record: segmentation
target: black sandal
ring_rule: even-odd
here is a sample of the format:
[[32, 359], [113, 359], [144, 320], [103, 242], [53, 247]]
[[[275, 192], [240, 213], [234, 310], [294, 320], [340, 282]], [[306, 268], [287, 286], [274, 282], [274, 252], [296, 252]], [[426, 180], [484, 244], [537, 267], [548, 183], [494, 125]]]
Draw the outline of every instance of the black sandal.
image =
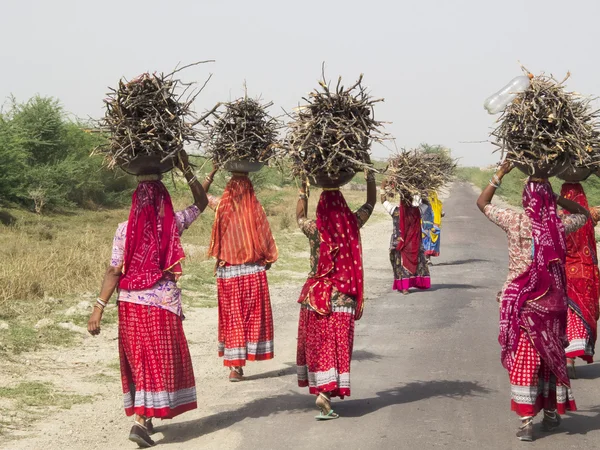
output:
[[148, 448], [154, 446], [155, 442], [149, 436], [147, 428], [143, 425], [137, 422], [133, 426], [130, 431], [129, 440], [133, 442], [137, 443], [140, 448]]

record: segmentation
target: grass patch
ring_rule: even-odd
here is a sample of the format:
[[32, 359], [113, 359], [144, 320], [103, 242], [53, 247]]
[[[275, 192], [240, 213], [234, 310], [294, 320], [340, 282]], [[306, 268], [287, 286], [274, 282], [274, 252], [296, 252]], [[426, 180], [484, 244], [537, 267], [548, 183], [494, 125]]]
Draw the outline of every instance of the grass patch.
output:
[[29, 407], [56, 407], [62, 409], [70, 409], [73, 405], [84, 403], [90, 400], [92, 396], [86, 396], [61, 392], [57, 391], [55, 387], [50, 383], [38, 382], [23, 382], [13, 387], [0, 387], [0, 398], [9, 399], [13, 401], [17, 408], [22, 409]]
[[0, 330], [0, 353], [11, 352], [9, 353], [18, 354], [29, 351], [34, 351], [40, 349], [43, 345], [62, 346], [70, 345], [75, 341], [76, 333], [66, 330], [55, 325], [51, 325], [37, 330], [32, 326], [17, 322], [9, 322], [9, 330]]

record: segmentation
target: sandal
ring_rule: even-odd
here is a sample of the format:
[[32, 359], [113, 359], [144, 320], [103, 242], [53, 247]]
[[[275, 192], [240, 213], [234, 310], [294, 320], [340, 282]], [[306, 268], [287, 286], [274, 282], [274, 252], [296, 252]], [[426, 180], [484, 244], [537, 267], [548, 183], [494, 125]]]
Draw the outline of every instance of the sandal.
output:
[[243, 369], [240, 367], [230, 367], [229, 381], [232, 382], [236, 382], [243, 381]]
[[152, 422], [152, 418], [147, 418], [149, 419], [146, 419], [144, 424], [146, 428], [148, 434], [151, 435], [155, 433], [154, 427]]
[[141, 424], [136, 422], [133, 426], [130, 431], [129, 438], [130, 441], [137, 443], [140, 448], [148, 448], [154, 446], [155, 442], [151, 439], [145, 426]]
[[320, 392], [315, 402], [317, 407], [321, 410], [319, 414], [314, 418], [319, 421], [327, 420], [331, 420], [339, 418], [339, 414], [335, 413], [331, 406], [330, 398]]
[[527, 417], [522, 419], [521, 425], [516, 435], [519, 440], [526, 442], [531, 442], [534, 440], [533, 433], [533, 417]]

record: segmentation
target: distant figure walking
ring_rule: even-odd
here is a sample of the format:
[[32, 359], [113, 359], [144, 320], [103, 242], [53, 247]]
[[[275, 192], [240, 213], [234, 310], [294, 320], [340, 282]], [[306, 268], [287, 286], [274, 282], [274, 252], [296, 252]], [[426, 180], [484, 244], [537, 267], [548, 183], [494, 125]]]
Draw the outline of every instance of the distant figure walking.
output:
[[[271, 360], [274, 356], [274, 344], [273, 321], [269, 290], [266, 272], [278, 258], [278, 251], [264, 210], [257, 198], [252, 184], [247, 173], [233, 173], [220, 199], [209, 194], [209, 206], [216, 211], [209, 254], [216, 259], [217, 290], [219, 319], [218, 328], [218, 353], [223, 359], [224, 365], [230, 369], [229, 380], [235, 382], [243, 380], [243, 368], [247, 361]], [[211, 175], [204, 185], [207, 192], [213, 180]]]
[[169, 419], [197, 407], [195, 382], [191, 359], [182, 323], [181, 293], [176, 283], [182, 272], [181, 261], [185, 258], [180, 237], [206, 207], [208, 202], [205, 192], [189, 167], [186, 154], [181, 153], [182, 167], [194, 197], [194, 204], [181, 212], [174, 212], [170, 196], [159, 175], [141, 176], [134, 194], [128, 221], [119, 224], [114, 238], [111, 263], [105, 275], [97, 302], [88, 323], [88, 331], [93, 335], [99, 335], [103, 310], [116, 289], [118, 289], [119, 349], [124, 406], [127, 417], [135, 414], [135, 423], [128, 438], [142, 447], [151, 447], [155, 442], [149, 437], [153, 432], [152, 418]]
[[[597, 209], [592, 209], [592, 215], [583, 227], [567, 237], [567, 247], [566, 268], [569, 305], [567, 316], [567, 336], [569, 343], [566, 352], [569, 375], [571, 379], [576, 378], [575, 365], [575, 358], [580, 358], [588, 363], [592, 364], [597, 336], [597, 323], [599, 316], [600, 276], [598, 264], [596, 241], [594, 228], [598, 220]], [[581, 183], [564, 183], [561, 192], [561, 196], [577, 203], [585, 209], [589, 209], [588, 201]]]
[[381, 191], [381, 201], [384, 208], [392, 218], [393, 224], [390, 246], [390, 260], [394, 274], [393, 290], [398, 290], [407, 296], [410, 288], [427, 289], [431, 287], [429, 268], [425, 257], [422, 237], [421, 216], [418, 200], [415, 205], [401, 199], [399, 206], [394, 205], [388, 201], [385, 192], [386, 183], [384, 180]]
[[[508, 238], [509, 268], [508, 278], [498, 298], [501, 302], [499, 342], [501, 346], [501, 362], [510, 374], [512, 410], [521, 417], [521, 425], [516, 436], [523, 441], [533, 441], [533, 418], [542, 408], [544, 412], [542, 427], [544, 431], [552, 431], [560, 425], [561, 419], [560, 414], [576, 409], [567, 371], [565, 354], [566, 336], [567, 300], [565, 265], [567, 251], [565, 234], [574, 232], [585, 224], [588, 211], [572, 201], [556, 197], [548, 180], [529, 178], [523, 192], [523, 213], [495, 206], [490, 203], [504, 175], [512, 170], [512, 165], [505, 161], [477, 200], [477, 205], [487, 218], [505, 231]], [[560, 219], [557, 213], [557, 204], [573, 213]]]
[[355, 320], [361, 319], [364, 303], [364, 279], [360, 230], [372, 213], [377, 197], [375, 180], [372, 172], [367, 175], [367, 202], [355, 212], [351, 211], [339, 189], [324, 189], [320, 197], [316, 212], [316, 220], [307, 219], [308, 199], [308, 189], [305, 182], [302, 187], [297, 207], [297, 220], [300, 228], [309, 240], [311, 270], [298, 301], [301, 305], [299, 317], [297, 355], [298, 386], [308, 387], [311, 394], [317, 395], [316, 404], [321, 411], [316, 420], [327, 420], [339, 417], [331, 407], [331, 397], [341, 397], [350, 396], [350, 368], [353, 348]]
[[430, 193], [430, 194], [426, 202], [422, 202], [427, 206], [425, 213], [421, 208], [422, 217], [423, 237], [424, 253], [429, 264], [431, 257], [437, 257], [440, 255], [441, 237], [441, 227], [442, 217], [444, 216], [442, 203], [439, 199], [436, 192], [434, 191]]

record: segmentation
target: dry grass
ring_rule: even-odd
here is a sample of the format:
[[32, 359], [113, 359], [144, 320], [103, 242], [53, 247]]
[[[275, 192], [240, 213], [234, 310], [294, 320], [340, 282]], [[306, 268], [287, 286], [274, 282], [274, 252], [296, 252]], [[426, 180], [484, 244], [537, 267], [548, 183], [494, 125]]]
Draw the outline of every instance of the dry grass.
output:
[[[127, 219], [128, 209], [96, 211], [76, 210], [63, 215], [41, 216], [19, 210], [9, 210], [17, 219], [16, 224], [9, 227], [3, 226], [0, 235], [0, 320], [10, 324], [9, 330], [0, 329], [0, 348], [15, 353], [36, 349], [45, 344], [62, 345], [74, 342], [73, 333], [53, 326], [38, 330], [33, 327], [40, 319], [49, 318], [55, 323], [66, 321], [85, 327], [88, 311], [81, 311], [76, 315], [65, 316], [65, 310], [84, 300], [92, 303], [99, 288], [103, 274], [110, 259], [112, 239], [118, 223]], [[281, 187], [259, 188], [258, 195], [267, 213], [280, 253], [280, 258], [270, 274], [273, 282], [285, 282], [286, 278], [277, 276], [278, 270], [288, 274], [292, 271], [304, 274], [308, 271], [308, 263], [302, 255], [308, 250], [307, 240], [298, 230], [295, 222], [296, 186]], [[180, 283], [186, 305], [194, 307], [216, 307], [216, 292], [213, 272], [214, 264], [207, 256], [206, 251], [209, 243], [214, 213], [207, 210], [185, 234], [183, 241], [187, 256], [184, 268], [185, 274]], [[176, 209], [185, 208], [191, 201], [191, 197], [185, 188], [171, 188]], [[364, 202], [365, 191], [344, 191], [350, 206], [356, 208]], [[311, 194], [309, 215], [313, 217], [319, 194], [315, 189]], [[116, 319], [115, 313], [108, 318], [113, 323]], [[218, 193], [222, 187], [217, 184], [214, 189]]]

